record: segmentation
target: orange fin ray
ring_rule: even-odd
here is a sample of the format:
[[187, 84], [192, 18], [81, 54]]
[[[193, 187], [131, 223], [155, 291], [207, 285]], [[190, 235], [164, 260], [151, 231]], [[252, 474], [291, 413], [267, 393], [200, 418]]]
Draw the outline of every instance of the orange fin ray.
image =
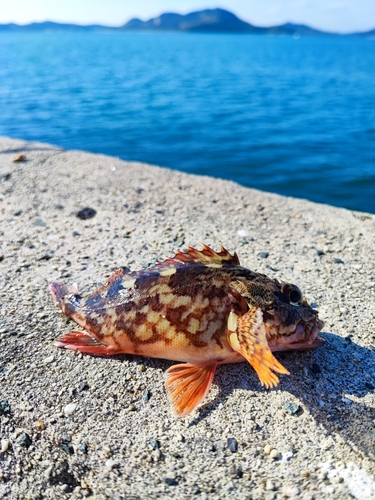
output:
[[238, 256], [236, 252], [232, 255], [222, 245], [220, 253], [215, 251], [206, 245], [202, 244], [203, 248], [202, 250], [198, 250], [191, 247], [188, 247], [186, 252], [178, 251], [175, 255], [173, 259], [167, 259], [170, 260], [174, 260], [179, 262], [188, 263], [200, 263], [204, 265], [216, 264], [223, 266], [228, 265], [232, 265], [239, 266], [240, 264]]
[[65, 334], [59, 339], [54, 343], [58, 347], [64, 347], [73, 350], [79, 350], [80, 352], [100, 356], [108, 356], [116, 354], [118, 352], [112, 347], [100, 342], [86, 332], [78, 331], [70, 331]]
[[149, 274], [153, 272], [163, 273], [164, 271], [168, 276], [168, 271], [188, 265], [200, 264], [210, 267], [215, 267], [219, 268], [227, 266], [239, 266], [240, 264], [238, 257], [236, 253], [232, 255], [221, 245], [221, 252], [216, 252], [206, 245], [203, 245], [203, 249], [200, 251], [190, 247], [188, 247], [186, 252], [178, 251], [173, 258], [169, 258], [162, 262], [158, 263], [153, 266], [143, 270], [134, 272], [129, 275], [132, 277], [136, 277]]
[[207, 394], [210, 388], [216, 370], [217, 362], [198, 365], [188, 363], [175, 365], [169, 368], [166, 373], [166, 387], [168, 398], [171, 404], [174, 414], [179, 417], [185, 416], [194, 410]]
[[256, 372], [262, 385], [264, 385], [268, 388], [277, 386], [279, 382], [279, 378], [274, 372], [282, 374], [289, 374], [289, 372], [273, 355], [267, 343], [265, 327], [263, 321], [263, 315], [260, 308], [252, 308], [244, 315], [237, 319], [235, 331], [233, 329], [233, 318], [231, 319], [232, 323], [229, 327], [228, 336], [229, 343], [233, 349], [241, 354], [250, 364]]

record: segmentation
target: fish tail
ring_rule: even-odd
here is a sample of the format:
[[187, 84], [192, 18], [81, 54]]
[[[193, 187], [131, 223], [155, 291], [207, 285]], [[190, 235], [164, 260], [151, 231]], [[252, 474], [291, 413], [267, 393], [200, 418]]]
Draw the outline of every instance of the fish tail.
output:
[[87, 332], [77, 331], [70, 331], [58, 339], [54, 344], [58, 347], [63, 347], [74, 350], [78, 350], [82, 353], [92, 354], [98, 356], [110, 356], [118, 353], [118, 351], [112, 346], [106, 344], [99, 341], [93, 337]]
[[80, 305], [81, 297], [78, 293], [78, 289], [76, 284], [69, 288], [63, 284], [58, 282], [50, 284], [50, 290], [54, 299], [55, 303], [66, 315], [71, 317], [76, 312]]

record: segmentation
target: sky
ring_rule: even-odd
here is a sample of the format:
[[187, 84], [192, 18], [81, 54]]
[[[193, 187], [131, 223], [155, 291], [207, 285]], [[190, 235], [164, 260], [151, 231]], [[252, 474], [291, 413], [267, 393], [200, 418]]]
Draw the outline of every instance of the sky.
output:
[[50, 21], [83, 24], [100, 24], [112, 26], [120, 26], [133, 17], [137, 17], [143, 20], [158, 16], [165, 12], [176, 12], [184, 14], [192, 11], [218, 7], [229, 10], [245, 21], [258, 26], [269, 26], [291, 22], [305, 24], [323, 30], [345, 33], [375, 29], [375, 0], [138, 0], [134, 2], [127, 0], [0, 0], [0, 23], [14, 22], [20, 24], [26, 24], [32, 22]]

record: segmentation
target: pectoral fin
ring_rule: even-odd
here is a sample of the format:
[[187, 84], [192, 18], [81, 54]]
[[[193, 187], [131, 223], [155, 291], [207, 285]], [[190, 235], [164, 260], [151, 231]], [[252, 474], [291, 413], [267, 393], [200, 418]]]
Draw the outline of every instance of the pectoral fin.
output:
[[206, 396], [212, 383], [217, 363], [213, 363], [198, 365], [187, 363], [175, 365], [169, 368], [166, 373], [166, 387], [168, 398], [171, 404], [172, 409], [176, 416], [181, 417], [185, 416], [194, 410], [197, 406]]
[[263, 316], [262, 311], [258, 308], [251, 308], [245, 315], [238, 317], [232, 312], [228, 319], [228, 340], [232, 348], [243, 356], [250, 364], [255, 369], [262, 384], [268, 388], [278, 385], [279, 379], [274, 372], [282, 374], [289, 374], [288, 370], [283, 367], [273, 355], [267, 343], [265, 327], [263, 321]]

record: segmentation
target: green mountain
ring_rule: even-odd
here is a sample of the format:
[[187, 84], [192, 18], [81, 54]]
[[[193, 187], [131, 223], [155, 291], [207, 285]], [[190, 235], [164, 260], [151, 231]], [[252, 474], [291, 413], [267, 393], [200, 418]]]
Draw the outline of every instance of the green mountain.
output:
[[[194, 12], [184, 15], [173, 13], [166, 13], [146, 21], [135, 18], [120, 27], [112, 27], [94, 24], [90, 25], [63, 24], [49, 21], [24, 25], [20, 25], [12, 23], [6, 24], [0, 24], [0, 32], [59, 32], [63, 31], [98, 32], [141, 31], [168, 31], [179, 32], [232, 33], [303, 36], [328, 35], [336, 34], [318, 30], [305, 25], [289, 23], [265, 28], [255, 26], [240, 19], [232, 13], [226, 10], [217, 8]], [[364, 33], [355, 33], [347, 36], [355, 36], [375, 38], [375, 29]]]
[[324, 34], [324, 32], [302, 25], [296, 25], [289, 23], [279, 26], [267, 28], [257, 27], [240, 19], [232, 13], [223, 9], [208, 9], [190, 13], [186, 15], [182, 15], [174, 13], [166, 13], [156, 18], [153, 18], [147, 21], [142, 21], [136, 18], [131, 20], [121, 28], [125, 30], [150, 31], [174, 31], [197, 32], [222, 32], [264, 34], [295, 34], [295, 33], [312, 35], [319, 34]]
[[4, 24], [0, 24], [0, 31], [15, 32], [25, 31], [29, 32], [44, 31], [42, 32], [69, 31], [99, 31], [118, 30], [118, 28], [113, 28], [105, 26], [99, 25], [86, 25], [66, 24], [47, 21], [45, 22], [36, 23], [32, 23], [25, 25], [19, 25], [14, 23]]

